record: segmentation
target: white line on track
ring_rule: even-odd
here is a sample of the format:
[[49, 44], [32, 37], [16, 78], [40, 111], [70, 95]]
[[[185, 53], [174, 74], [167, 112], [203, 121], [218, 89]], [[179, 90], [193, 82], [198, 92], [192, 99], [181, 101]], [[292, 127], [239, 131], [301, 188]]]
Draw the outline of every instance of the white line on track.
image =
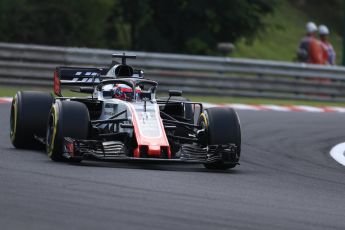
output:
[[339, 163], [343, 165], [344, 167], [345, 165], [345, 143], [341, 143], [337, 145], [332, 148], [330, 152], [331, 157]]
[[261, 105], [261, 107], [266, 109], [269, 110], [275, 111], [288, 112], [290, 111], [290, 109], [282, 106], [276, 105]]
[[225, 106], [233, 107], [231, 108], [242, 110], [254, 110], [256, 111], [263, 110], [257, 107], [252, 105], [240, 104], [228, 104]]
[[311, 106], [297, 105], [296, 106], [292, 106], [302, 111], [311, 112], [324, 112], [324, 109]]
[[326, 109], [329, 109], [327, 110], [337, 112], [341, 113], [345, 113], [345, 108], [343, 107], [337, 107], [331, 106], [333, 107], [326, 107]]
[[5, 98], [0, 98], [0, 103], [8, 103], [12, 102], [12, 98], [8, 97], [3, 97]]

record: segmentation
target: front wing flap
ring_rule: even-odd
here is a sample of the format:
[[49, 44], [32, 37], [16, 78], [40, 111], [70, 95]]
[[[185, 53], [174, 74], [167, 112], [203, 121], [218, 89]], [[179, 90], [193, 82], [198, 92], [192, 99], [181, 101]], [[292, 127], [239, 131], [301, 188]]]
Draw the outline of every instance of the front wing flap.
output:
[[233, 144], [225, 145], [214, 145], [203, 148], [196, 145], [186, 144], [181, 146], [181, 150], [176, 153], [176, 157], [170, 159], [166, 158], [154, 158], [132, 157], [124, 143], [117, 141], [108, 141], [104, 142], [97, 140], [76, 140], [69, 137], [65, 138], [64, 155], [67, 158], [77, 158], [112, 161], [141, 161], [147, 162], [147, 161], [163, 163], [209, 163], [216, 162], [221, 160], [227, 163], [231, 163], [238, 164], [239, 156], [237, 156], [237, 146]]

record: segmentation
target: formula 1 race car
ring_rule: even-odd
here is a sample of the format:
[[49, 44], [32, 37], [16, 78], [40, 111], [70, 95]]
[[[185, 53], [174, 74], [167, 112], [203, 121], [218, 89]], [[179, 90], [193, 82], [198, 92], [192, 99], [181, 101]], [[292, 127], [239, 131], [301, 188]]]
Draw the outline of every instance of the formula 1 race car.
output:
[[[34, 148], [45, 145], [48, 156], [54, 161], [64, 161], [79, 162], [84, 159], [126, 161], [139, 161], [201, 163], [208, 169], [227, 169], [235, 167], [239, 161], [241, 149], [241, 132], [239, 120], [235, 111], [231, 108], [217, 107], [204, 109], [201, 103], [192, 102], [182, 97], [182, 92], [177, 90], [170, 90], [168, 97], [156, 98], [156, 91], [158, 83], [152, 80], [144, 79], [142, 70], [135, 70], [130, 66], [126, 64], [126, 60], [135, 56], [114, 54], [112, 58], [122, 58], [122, 63], [114, 61], [111, 68], [57, 67], [54, 74], [54, 88], [55, 98], [49, 93], [44, 92], [20, 91], [14, 96], [11, 108], [10, 137], [13, 145], [17, 148]], [[62, 86], [76, 90], [81, 93], [90, 93], [89, 97], [62, 97]]]

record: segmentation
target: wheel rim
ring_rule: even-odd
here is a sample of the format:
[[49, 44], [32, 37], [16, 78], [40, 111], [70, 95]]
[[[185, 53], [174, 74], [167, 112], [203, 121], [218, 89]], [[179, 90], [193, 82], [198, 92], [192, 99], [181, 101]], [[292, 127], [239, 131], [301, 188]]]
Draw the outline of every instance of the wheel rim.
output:
[[205, 134], [206, 138], [205, 137], [201, 144], [204, 146], [207, 146], [208, 144], [208, 139], [207, 137], [208, 133], [207, 135], [208, 131], [208, 123], [207, 118], [205, 113], [201, 113], [199, 120], [199, 124], [202, 128], [203, 129], [205, 130]]
[[46, 139], [46, 146], [47, 152], [49, 157], [51, 157], [53, 153], [55, 138], [56, 138], [57, 120], [57, 116], [55, 106], [53, 106], [49, 117], [47, 130]]
[[10, 136], [12, 143], [15, 139], [15, 138], [17, 127], [17, 103], [16, 96], [13, 100], [11, 107], [10, 124]]

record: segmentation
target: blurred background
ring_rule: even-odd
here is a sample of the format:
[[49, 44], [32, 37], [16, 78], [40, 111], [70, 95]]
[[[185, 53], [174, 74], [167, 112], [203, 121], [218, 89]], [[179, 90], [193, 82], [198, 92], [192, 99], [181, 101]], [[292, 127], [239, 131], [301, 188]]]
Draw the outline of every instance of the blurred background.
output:
[[[343, 62], [344, 6], [344, 0], [171, 0], [167, 1], [155, 0], [0, 0], [0, 96], [12, 96], [18, 89], [37, 88], [41, 87], [51, 89], [53, 72], [56, 66], [62, 65], [73, 66], [108, 66], [111, 62], [111, 53], [125, 51], [138, 55], [138, 60], [131, 62], [135, 67], [143, 68], [149, 77], [159, 82], [161, 91], [165, 94], [169, 88], [178, 88], [190, 95], [192, 100], [208, 101], [218, 103], [242, 102], [246, 103], [293, 104], [313, 104], [342, 105], [345, 101], [345, 68], [339, 66]], [[326, 24], [330, 31], [329, 39], [336, 53], [336, 66], [298, 63], [296, 55], [300, 41], [306, 34], [306, 24], [311, 20], [317, 25]]]
[[234, 44], [236, 48], [230, 56], [264, 59], [292, 61], [295, 57], [298, 44], [305, 31], [305, 23], [312, 20], [317, 24], [325, 24], [332, 30], [330, 39], [338, 55], [337, 62], [341, 62], [343, 23], [343, 0], [330, 0], [326, 1], [318, 0], [233, 0], [229, 1], [219, 0], [171, 0], [167, 1], [151, 0], [70, 0], [0, 0], [0, 41], [61, 46], [71, 46], [158, 52], [216, 55], [223, 54], [217, 47], [218, 43], [224, 42]]

